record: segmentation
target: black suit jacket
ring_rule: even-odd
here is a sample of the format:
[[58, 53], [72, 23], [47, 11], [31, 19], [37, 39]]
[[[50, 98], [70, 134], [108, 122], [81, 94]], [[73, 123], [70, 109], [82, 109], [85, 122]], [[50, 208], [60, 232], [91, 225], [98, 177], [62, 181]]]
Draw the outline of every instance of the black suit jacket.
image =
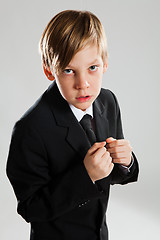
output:
[[[13, 132], [7, 164], [7, 173], [15, 192], [18, 202], [18, 212], [27, 222], [31, 222], [31, 240], [51, 240], [55, 239], [60, 240], [85, 240], [108, 239], [108, 234], [105, 216], [108, 201], [110, 184], [125, 184], [137, 180], [138, 172], [138, 163], [134, 154], [134, 163], [130, 173], [125, 174], [117, 163], [109, 176], [93, 184], [83, 164], [83, 160], [90, 146], [87, 138], [82, 128], [72, 112], [68, 104], [62, 97], [55, 82], [54, 82], [35, 104], [16, 124]], [[96, 133], [98, 141], [102, 141], [111, 136], [117, 139], [123, 138], [120, 111], [117, 101], [113, 93], [108, 90], [102, 89], [98, 97], [93, 104], [95, 123], [96, 121]]]

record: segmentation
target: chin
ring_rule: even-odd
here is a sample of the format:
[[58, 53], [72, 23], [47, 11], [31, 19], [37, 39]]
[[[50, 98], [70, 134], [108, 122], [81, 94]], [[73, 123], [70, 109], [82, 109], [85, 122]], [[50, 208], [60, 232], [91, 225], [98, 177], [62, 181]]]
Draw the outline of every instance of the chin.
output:
[[84, 111], [91, 106], [92, 103], [86, 105], [85, 104], [81, 106], [74, 106], [81, 110]]

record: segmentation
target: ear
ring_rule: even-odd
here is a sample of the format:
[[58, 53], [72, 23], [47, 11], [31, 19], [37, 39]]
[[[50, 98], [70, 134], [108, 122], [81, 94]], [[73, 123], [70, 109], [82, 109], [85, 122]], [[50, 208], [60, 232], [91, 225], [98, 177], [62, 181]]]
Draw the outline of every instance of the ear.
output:
[[106, 59], [103, 65], [103, 73], [107, 71], [107, 61]]
[[43, 65], [43, 69], [46, 76], [50, 81], [53, 81], [55, 78], [52, 74], [50, 69], [47, 69], [45, 65]]

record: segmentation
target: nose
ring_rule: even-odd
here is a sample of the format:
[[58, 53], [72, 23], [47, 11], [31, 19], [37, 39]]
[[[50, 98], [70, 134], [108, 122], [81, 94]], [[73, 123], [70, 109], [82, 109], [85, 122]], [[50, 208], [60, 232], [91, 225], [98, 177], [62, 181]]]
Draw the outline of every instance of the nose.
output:
[[87, 76], [86, 76], [83, 74], [79, 74], [79, 76], [78, 74], [76, 78], [75, 85], [76, 89], [84, 89], [89, 87], [89, 82]]

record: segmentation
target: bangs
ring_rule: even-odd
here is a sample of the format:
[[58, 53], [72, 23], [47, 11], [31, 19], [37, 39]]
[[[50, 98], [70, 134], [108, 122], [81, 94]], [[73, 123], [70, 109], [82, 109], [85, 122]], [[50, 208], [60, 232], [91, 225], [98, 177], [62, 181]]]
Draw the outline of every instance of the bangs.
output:
[[57, 70], [61, 70], [65, 69], [75, 54], [80, 50], [88, 45], [93, 44], [97, 44], [98, 49], [102, 57], [103, 62], [107, 56], [107, 48], [106, 39], [103, 27], [99, 20], [96, 16], [89, 12], [73, 11], [68, 10], [60, 13], [55, 16], [50, 22], [47, 26], [42, 36], [40, 43], [40, 48], [42, 56], [42, 59], [45, 65], [52, 70], [53, 67]]

